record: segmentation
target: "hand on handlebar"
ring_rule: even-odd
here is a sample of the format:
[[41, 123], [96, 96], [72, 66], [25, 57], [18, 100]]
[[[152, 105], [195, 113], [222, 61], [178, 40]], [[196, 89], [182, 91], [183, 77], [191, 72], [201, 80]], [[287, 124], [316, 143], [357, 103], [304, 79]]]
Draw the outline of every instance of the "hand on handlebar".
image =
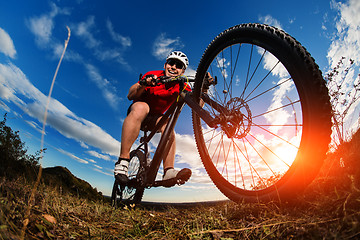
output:
[[145, 86], [154, 86], [156, 85], [157, 75], [150, 74], [145, 76], [139, 80], [140, 85]]
[[205, 94], [208, 90], [211, 84], [212, 85], [214, 82], [214, 78], [209, 74], [211, 73], [207, 72], [204, 79], [203, 88], [203, 92], [205, 92]]

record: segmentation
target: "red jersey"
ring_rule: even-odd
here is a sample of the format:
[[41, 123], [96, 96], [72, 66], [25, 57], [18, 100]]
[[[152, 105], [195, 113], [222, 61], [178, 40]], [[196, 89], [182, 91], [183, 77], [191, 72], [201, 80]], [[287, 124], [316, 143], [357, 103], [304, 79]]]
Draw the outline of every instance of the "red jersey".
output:
[[[140, 101], [146, 102], [150, 108], [150, 114], [163, 114], [171, 105], [176, 100], [178, 96], [180, 91], [180, 87], [178, 83], [174, 82], [168, 82], [170, 83], [161, 84], [155, 85], [157, 86], [146, 87], [145, 90], [139, 99], [138, 99], [133, 102]], [[165, 73], [162, 69], [157, 71], [153, 71], [147, 72], [144, 76], [152, 74], [158, 76], [165, 76]], [[185, 87], [187, 91], [192, 91], [189, 85], [185, 83]]]

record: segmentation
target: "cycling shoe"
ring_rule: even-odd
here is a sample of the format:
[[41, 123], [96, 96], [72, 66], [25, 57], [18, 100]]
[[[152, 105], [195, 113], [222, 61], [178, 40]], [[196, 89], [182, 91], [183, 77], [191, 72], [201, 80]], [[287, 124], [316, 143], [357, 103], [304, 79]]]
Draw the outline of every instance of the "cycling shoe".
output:
[[176, 184], [181, 185], [188, 181], [191, 176], [192, 173], [190, 169], [186, 168], [184, 168], [179, 171], [174, 169], [168, 169], [163, 177], [163, 179], [161, 183], [162, 186], [167, 187], [171, 187], [175, 185]]
[[120, 159], [116, 162], [114, 172], [115, 178], [119, 185], [124, 184], [125, 184], [129, 181], [128, 176], [128, 170], [129, 160], [127, 159], [118, 158]]

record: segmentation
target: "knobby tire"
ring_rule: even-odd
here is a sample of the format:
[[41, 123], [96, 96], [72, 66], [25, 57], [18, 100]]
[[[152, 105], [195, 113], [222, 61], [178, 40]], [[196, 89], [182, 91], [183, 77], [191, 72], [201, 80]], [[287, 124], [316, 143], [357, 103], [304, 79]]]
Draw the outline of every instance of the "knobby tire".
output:
[[221, 111], [208, 101], [204, 106], [220, 124], [215, 128], [211, 128], [204, 123], [196, 113], [192, 113], [195, 138], [200, 156], [208, 174], [219, 190], [230, 199], [236, 202], [246, 201], [250, 202], [276, 200], [285, 201], [293, 199], [314, 179], [322, 164], [330, 142], [331, 126], [331, 107], [326, 86], [318, 66], [304, 47], [287, 33], [274, 27], [260, 24], [241, 24], [228, 29], [217, 36], [209, 45], [203, 55], [197, 69], [193, 93], [196, 100], [200, 103], [205, 74], [209, 72], [213, 77], [217, 76], [218, 82], [216, 86], [211, 86], [208, 92], [210, 99], [226, 108]]

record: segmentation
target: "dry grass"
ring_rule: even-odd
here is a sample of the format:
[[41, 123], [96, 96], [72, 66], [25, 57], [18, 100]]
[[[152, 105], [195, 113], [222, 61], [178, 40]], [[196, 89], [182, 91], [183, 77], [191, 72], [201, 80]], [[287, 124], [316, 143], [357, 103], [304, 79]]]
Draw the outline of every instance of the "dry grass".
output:
[[[133, 208], [129, 207], [113, 209], [107, 201], [92, 201], [80, 198], [56, 187], [40, 185], [35, 194], [35, 201], [31, 210], [28, 224], [25, 235], [25, 239], [197, 239], [353, 239], [360, 238], [360, 168], [359, 164], [360, 154], [359, 148], [360, 138], [360, 132], [356, 132], [351, 142], [343, 144], [335, 153], [329, 155], [318, 177], [307, 189], [304, 193], [294, 196], [298, 200], [291, 204], [287, 203], [278, 204], [272, 203], [248, 203], [236, 204], [232, 202], [221, 202], [217, 204], [197, 204], [184, 206], [170, 205], [140, 205]], [[0, 239], [20, 239], [26, 209], [33, 185], [20, 178], [13, 182], [1, 177], [0, 182]]]
[[[352, 183], [349, 189], [338, 190], [324, 187], [328, 183], [318, 180], [311, 185], [305, 195], [301, 196], [296, 204], [288, 205], [284, 204], [280, 205], [272, 203], [238, 204], [227, 202], [211, 205], [197, 205], [182, 207], [168, 205], [163, 207], [149, 205], [132, 208], [127, 207], [118, 209], [111, 208], [108, 202], [95, 202], [77, 198], [68, 194], [60, 194], [58, 190], [41, 185], [35, 196], [35, 203], [32, 209], [25, 239], [161, 239], [322, 239], [347, 239], [360, 237], [360, 228], [359, 224], [360, 212], [360, 190]], [[1, 222], [0, 231], [2, 239], [17, 239], [20, 235], [24, 214], [31, 191], [31, 185], [25, 185], [23, 179], [11, 182], [2, 180], [1, 187]]]

